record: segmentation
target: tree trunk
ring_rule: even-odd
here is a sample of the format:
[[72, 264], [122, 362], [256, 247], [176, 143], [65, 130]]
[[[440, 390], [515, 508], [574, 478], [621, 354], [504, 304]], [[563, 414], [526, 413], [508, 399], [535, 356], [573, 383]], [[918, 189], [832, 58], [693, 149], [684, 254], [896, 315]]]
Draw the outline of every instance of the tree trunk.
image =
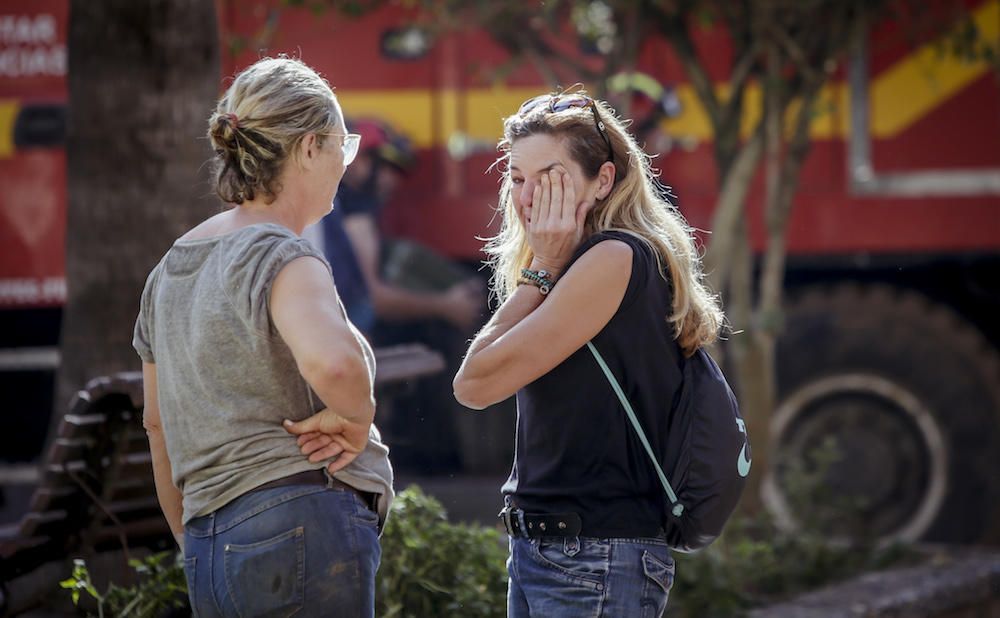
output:
[[741, 222], [745, 217], [746, 200], [762, 151], [762, 134], [758, 131], [739, 150], [728, 169], [720, 169], [721, 188], [714, 212], [710, 242], [705, 258], [705, 268], [709, 282], [713, 289], [725, 297], [729, 280], [729, 272], [735, 263], [735, 255], [741, 232]]
[[69, 27], [68, 197], [66, 263], [67, 295], [61, 335], [61, 358], [55, 401], [56, 419], [63, 413], [74, 392], [95, 376], [141, 367], [130, 342], [145, 276], [179, 234], [218, 210], [204, 164], [211, 153], [205, 140], [206, 120], [218, 92], [220, 71], [218, 38], [214, 0], [72, 0]]
[[[751, 275], [734, 282], [732, 295], [742, 298], [741, 306], [745, 306], [743, 318], [747, 332], [741, 338], [735, 361], [748, 433], [752, 437], [753, 465], [743, 500], [743, 509], [751, 514], [759, 511], [762, 502], [761, 487], [770, 466], [770, 422], [776, 399], [775, 330], [766, 319], [769, 310], [779, 308], [769, 303], [780, 304], [780, 285], [783, 269], [771, 274], [777, 276], [777, 282], [764, 276], [761, 286], [779, 296], [771, 299], [759, 299], [755, 309], [749, 309], [753, 297], [754, 281]], [[765, 49], [766, 71], [763, 83], [764, 106], [763, 117], [765, 188], [766, 209], [770, 225], [765, 261], [770, 263], [776, 256], [783, 267], [784, 249], [784, 224], [787, 219], [778, 220], [771, 216], [778, 208], [783, 167], [783, 127], [782, 84], [780, 69], [782, 59], [776, 41], [769, 41]], [[752, 264], [753, 258], [747, 239], [747, 250], [743, 258]], [[773, 292], [773, 284], [778, 285], [777, 292]]]

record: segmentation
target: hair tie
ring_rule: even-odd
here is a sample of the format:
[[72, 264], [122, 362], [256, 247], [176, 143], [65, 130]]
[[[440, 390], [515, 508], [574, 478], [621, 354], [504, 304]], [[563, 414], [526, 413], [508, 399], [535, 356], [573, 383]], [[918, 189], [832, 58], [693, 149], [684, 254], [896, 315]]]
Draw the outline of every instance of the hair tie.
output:
[[239, 120], [236, 114], [231, 112], [229, 112], [222, 115], [229, 121], [233, 129], [239, 128]]

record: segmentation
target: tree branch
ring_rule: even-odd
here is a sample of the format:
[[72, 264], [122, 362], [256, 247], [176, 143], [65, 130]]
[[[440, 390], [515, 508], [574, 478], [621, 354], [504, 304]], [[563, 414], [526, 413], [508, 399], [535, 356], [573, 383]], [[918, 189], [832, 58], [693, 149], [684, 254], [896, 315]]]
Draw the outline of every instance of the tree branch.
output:
[[765, 27], [769, 35], [782, 49], [795, 66], [798, 71], [809, 81], [816, 79], [816, 74], [822, 71], [822, 67], [818, 72], [814, 67], [814, 63], [810, 63], [806, 56], [805, 52], [780, 24], [775, 21], [767, 21]]
[[754, 41], [746, 51], [742, 53], [730, 74], [730, 93], [742, 93], [747, 81], [751, 75], [757, 60], [756, 55], [760, 49], [758, 43]]
[[735, 256], [736, 240], [745, 205], [747, 195], [762, 152], [763, 140], [762, 124], [759, 124], [749, 141], [745, 143], [724, 177], [712, 223], [712, 235], [705, 258], [706, 272], [713, 289], [721, 291], [726, 287]]
[[775, 177], [772, 197], [769, 177], [769, 191], [766, 216], [768, 233], [768, 242], [762, 265], [760, 299], [758, 308], [759, 324], [763, 330], [776, 335], [782, 327], [781, 308], [781, 298], [786, 257], [787, 229], [795, 192], [798, 186], [801, 169], [811, 147], [809, 132], [812, 123], [813, 109], [824, 81], [815, 81], [803, 92], [801, 105], [797, 111], [793, 133], [783, 160], [780, 164], [780, 176]]
[[699, 57], [684, 21], [686, 17], [684, 11], [677, 14], [669, 14], [660, 12], [661, 17], [658, 21], [661, 31], [675, 50], [684, 67], [690, 81], [705, 109], [716, 132], [722, 124], [722, 113], [714, 85]]
[[[527, 58], [549, 84], [553, 88], [560, 86], [560, 80], [558, 74], [549, 62], [548, 58], [551, 57], [541, 52], [529, 42], [528, 44], [512, 45], [507, 48], [512, 55], [519, 54]], [[521, 39], [527, 38], [522, 35], [517, 37]]]
[[521, 27], [521, 22], [510, 22], [498, 20], [480, 24], [496, 42], [500, 43], [511, 55], [522, 54], [534, 64], [545, 79], [554, 87], [560, 85], [562, 81], [555, 67], [555, 63], [562, 64], [574, 77], [574, 81], [581, 80], [591, 82], [599, 77], [595, 72], [566, 54], [558, 52], [534, 29]]

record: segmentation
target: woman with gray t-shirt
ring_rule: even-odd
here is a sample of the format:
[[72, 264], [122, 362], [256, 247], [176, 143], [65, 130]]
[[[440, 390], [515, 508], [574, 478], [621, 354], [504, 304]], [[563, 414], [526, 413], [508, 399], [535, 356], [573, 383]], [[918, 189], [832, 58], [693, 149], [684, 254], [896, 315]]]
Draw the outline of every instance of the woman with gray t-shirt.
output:
[[373, 379], [375, 367], [371, 348], [345, 316], [326, 260], [298, 235], [328, 212], [346, 167], [358, 152], [359, 136], [346, 133], [342, 111], [328, 83], [298, 59], [262, 59], [238, 75], [212, 114], [208, 134], [216, 153], [216, 190], [232, 207], [202, 223], [178, 239], [147, 278], [133, 342], [143, 364], [145, 400], [144, 425], [148, 433], [159, 503], [185, 554], [185, 573], [195, 616], [298, 615], [374, 615], [374, 578], [381, 554], [377, 537], [392, 498], [392, 473], [385, 448], [374, 425]]

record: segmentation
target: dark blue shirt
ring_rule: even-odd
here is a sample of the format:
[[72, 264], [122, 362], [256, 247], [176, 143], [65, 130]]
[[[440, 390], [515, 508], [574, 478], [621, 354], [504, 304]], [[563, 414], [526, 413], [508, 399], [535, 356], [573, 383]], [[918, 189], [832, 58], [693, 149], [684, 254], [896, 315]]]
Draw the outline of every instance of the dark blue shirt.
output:
[[370, 335], [375, 323], [375, 310], [358, 259], [344, 226], [344, 218], [352, 214], [370, 212], [374, 217], [375, 202], [342, 185], [334, 202], [333, 210], [321, 222], [326, 257], [331, 266], [337, 290], [350, 320], [363, 334]]

